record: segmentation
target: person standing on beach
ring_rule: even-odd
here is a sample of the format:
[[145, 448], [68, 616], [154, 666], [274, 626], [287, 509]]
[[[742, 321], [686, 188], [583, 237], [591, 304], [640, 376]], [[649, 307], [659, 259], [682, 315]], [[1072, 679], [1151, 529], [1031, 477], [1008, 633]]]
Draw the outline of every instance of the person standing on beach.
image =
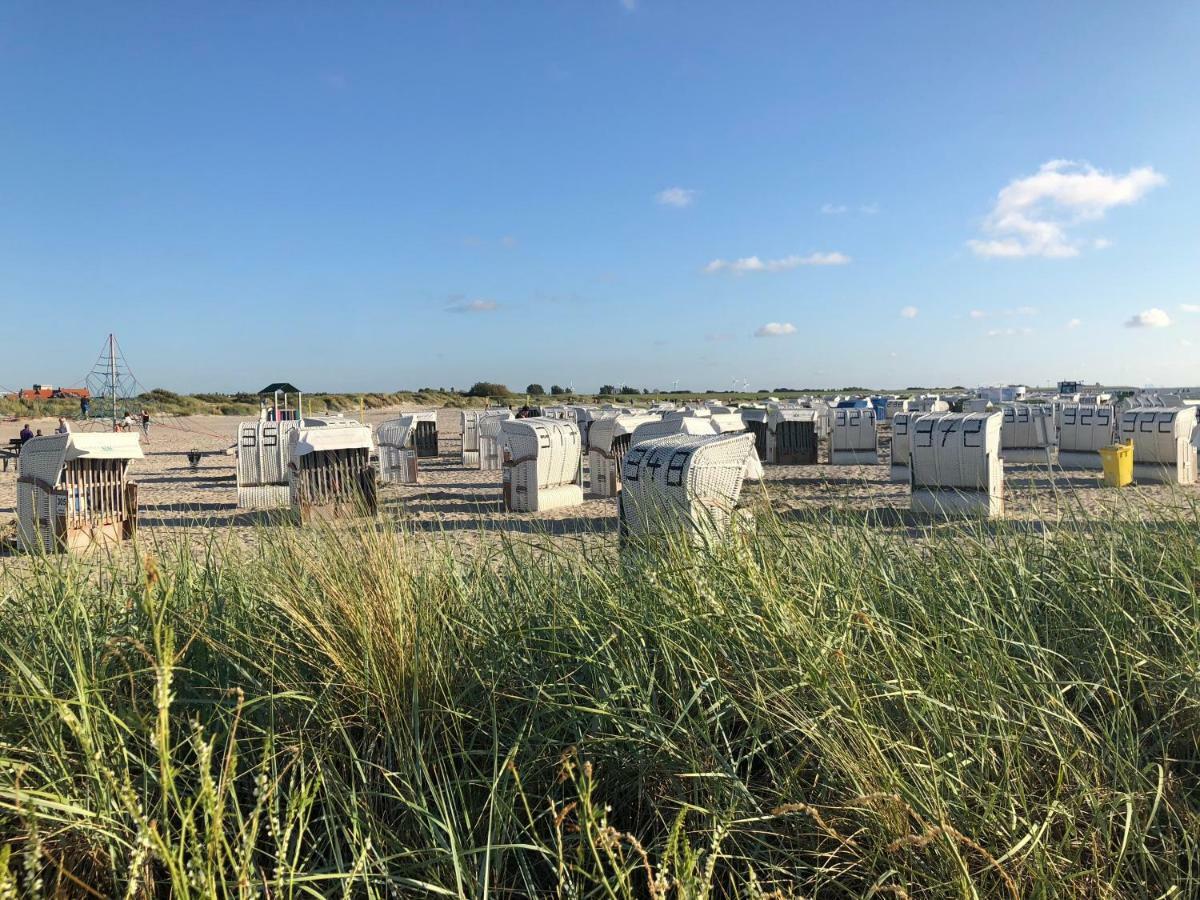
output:
[[143, 434], [148, 442], [149, 438], [150, 415], [147, 409], [144, 408], [141, 412], [141, 426]]
[[90, 411], [90, 399], [85, 396], [80, 398], [80, 410], [81, 418], [88, 419]]

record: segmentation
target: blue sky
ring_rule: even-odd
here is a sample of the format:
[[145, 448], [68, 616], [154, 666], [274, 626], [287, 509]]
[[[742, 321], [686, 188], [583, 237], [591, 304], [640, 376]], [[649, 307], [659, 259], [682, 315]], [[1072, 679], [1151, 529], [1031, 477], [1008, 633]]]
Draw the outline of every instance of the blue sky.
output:
[[6, 4], [0, 11], [0, 324], [0, 386], [73, 382], [89, 368], [107, 331], [115, 330], [140, 382], [182, 390], [240, 390], [283, 378], [311, 390], [386, 390], [487, 380], [594, 388], [603, 382], [696, 388], [980, 383], [1068, 378], [1159, 384], [1200, 383], [1200, 4], [893, 3], [831, 4], [568, 0], [540, 3]]

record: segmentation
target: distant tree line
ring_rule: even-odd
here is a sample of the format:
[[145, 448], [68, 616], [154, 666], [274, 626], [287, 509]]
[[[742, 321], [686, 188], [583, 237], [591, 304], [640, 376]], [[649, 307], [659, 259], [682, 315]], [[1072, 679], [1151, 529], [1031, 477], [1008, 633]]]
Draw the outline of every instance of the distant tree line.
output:
[[[639, 388], [628, 384], [619, 385], [608, 383], [601, 386], [595, 395], [602, 397], [664, 395], [729, 395], [803, 393], [820, 393], [832, 390], [849, 393], [867, 393], [868, 389], [858, 386], [849, 386], [838, 388], [817, 388], [777, 387], [771, 390], [765, 389], [734, 391], [716, 388], [709, 388], [702, 392], [687, 389], [673, 388], [669, 390], [652, 389], [648, 387]], [[474, 383], [464, 396], [488, 398], [509, 398], [515, 395], [505, 384], [481, 381]], [[557, 384], [552, 384], [548, 391], [542, 383], [532, 382], [525, 387], [524, 394], [532, 397], [572, 395], [575, 391]], [[922, 389], [909, 388], [910, 392]]]
[[[513, 392], [504, 384], [483, 381], [475, 382], [465, 393], [465, 396], [491, 398], [505, 398], [513, 396]], [[548, 393], [553, 396], [563, 396], [572, 393], [569, 389], [554, 383], [547, 392], [543, 385], [539, 383], [532, 383], [526, 386], [524, 393], [530, 396], [544, 396]]]

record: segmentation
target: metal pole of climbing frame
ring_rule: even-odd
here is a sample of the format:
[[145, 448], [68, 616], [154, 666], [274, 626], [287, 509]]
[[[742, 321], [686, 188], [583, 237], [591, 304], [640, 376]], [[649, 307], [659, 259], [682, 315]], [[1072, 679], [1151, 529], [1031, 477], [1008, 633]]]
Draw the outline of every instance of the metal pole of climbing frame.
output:
[[115, 337], [113, 333], [109, 334], [109, 351], [110, 387], [112, 398], [112, 424], [115, 430], [117, 422], [117, 400], [116, 396], [117, 388], [116, 358], [115, 347]]

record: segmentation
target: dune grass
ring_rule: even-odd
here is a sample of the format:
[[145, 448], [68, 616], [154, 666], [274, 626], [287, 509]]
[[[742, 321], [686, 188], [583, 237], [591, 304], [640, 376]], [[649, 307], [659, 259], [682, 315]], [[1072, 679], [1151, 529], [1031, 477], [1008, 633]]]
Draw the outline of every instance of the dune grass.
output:
[[265, 531], [253, 552], [214, 544], [207, 555], [151, 544], [123, 563], [57, 558], [6, 568], [0, 582], [0, 896], [70, 896], [1071, 897], [1196, 896], [1200, 891], [1200, 624], [1196, 520], [1149, 526], [1124, 521], [1060, 529], [1050, 538], [1021, 530], [966, 528], [915, 542], [834, 520], [789, 525], [764, 520], [756, 536], [707, 553], [678, 545], [621, 560], [610, 546], [507, 539], [470, 549], [366, 528]]
[[[118, 416], [146, 409], [154, 416], [224, 415], [239, 416], [256, 416], [260, 409], [262, 397], [246, 393], [230, 394], [208, 393], [188, 395], [179, 394], [163, 389], [153, 389], [121, 403], [118, 408]], [[305, 411], [354, 412], [364, 408], [370, 410], [401, 406], [461, 407], [475, 405], [482, 405], [483, 401], [439, 391], [426, 390], [415, 392], [381, 392], [352, 394], [318, 393], [304, 396]], [[61, 399], [39, 401], [25, 400], [9, 395], [0, 397], [0, 416], [18, 418], [39, 418], [65, 416], [73, 419], [79, 417], [79, 400]], [[112, 411], [101, 399], [92, 403], [91, 417], [102, 420]]]

